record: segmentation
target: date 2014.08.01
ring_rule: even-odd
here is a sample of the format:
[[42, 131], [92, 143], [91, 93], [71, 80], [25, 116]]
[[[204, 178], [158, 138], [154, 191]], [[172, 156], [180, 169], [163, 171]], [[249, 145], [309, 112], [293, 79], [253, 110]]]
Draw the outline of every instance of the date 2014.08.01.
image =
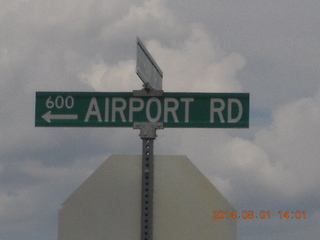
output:
[[[247, 211], [245, 210], [240, 212], [240, 213], [234, 210], [234, 211], [215, 210], [211, 212], [213, 213], [212, 219], [271, 219], [271, 210], [265, 211], [266, 210], [256, 211], [251, 210]], [[287, 211], [278, 211], [278, 215], [280, 219], [306, 219], [307, 214], [306, 210], [302, 211], [301, 210], [293, 211], [285, 210]]]

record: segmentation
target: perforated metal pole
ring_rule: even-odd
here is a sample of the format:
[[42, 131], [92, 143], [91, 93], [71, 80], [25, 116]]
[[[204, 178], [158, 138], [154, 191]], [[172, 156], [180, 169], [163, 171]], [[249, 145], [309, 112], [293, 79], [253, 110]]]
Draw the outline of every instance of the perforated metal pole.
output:
[[154, 169], [154, 140], [156, 137], [156, 129], [163, 129], [163, 123], [134, 123], [134, 129], [140, 129], [140, 136], [143, 142], [142, 157], [142, 170], [141, 205], [141, 240], [152, 240], [153, 226], [153, 191]]
[[152, 230], [153, 224], [152, 225], [153, 217], [153, 190], [154, 168], [154, 155], [153, 150], [154, 146], [154, 139], [143, 139], [143, 145], [142, 168], [142, 186], [141, 219], [141, 240], [152, 240], [152, 234], [153, 228]]
[[[133, 125], [133, 129], [140, 129], [140, 136], [143, 142], [142, 151], [142, 170], [141, 205], [141, 240], [153, 240], [153, 191], [154, 169], [154, 140], [156, 137], [156, 129], [163, 129], [163, 124], [161, 123], [144, 122], [140, 123], [136, 121]], [[138, 97], [160, 97], [164, 94], [162, 90], [155, 90], [145, 83], [143, 90], [133, 90], [133, 96]]]

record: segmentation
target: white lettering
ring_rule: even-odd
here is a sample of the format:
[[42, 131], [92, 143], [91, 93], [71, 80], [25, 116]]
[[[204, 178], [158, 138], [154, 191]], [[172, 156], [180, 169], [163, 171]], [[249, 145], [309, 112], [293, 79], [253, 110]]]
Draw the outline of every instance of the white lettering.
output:
[[184, 102], [185, 104], [185, 122], [188, 123], [189, 121], [189, 112], [190, 108], [189, 106], [190, 102], [194, 102], [194, 98], [181, 98], [181, 102]]
[[[243, 112], [243, 108], [241, 103], [239, 99], [231, 98], [229, 99], [228, 100], [228, 123], [236, 123], [241, 119]], [[238, 105], [238, 115], [236, 117], [232, 118], [232, 105], [234, 104]]]
[[[116, 113], [119, 113], [121, 118], [122, 123], [123, 122], [126, 122], [125, 115], [124, 116], [124, 111], [126, 107], [126, 103], [125, 99], [121, 98], [113, 98], [112, 101], [112, 122], [116, 122]], [[116, 106], [119, 105], [120, 102], [120, 106]]]
[[98, 121], [98, 122], [102, 122], [101, 114], [99, 108], [97, 101], [98, 100], [94, 97], [93, 97], [90, 102], [86, 116], [84, 121], [87, 122], [88, 122], [91, 116], [96, 116]]
[[[149, 122], [158, 122], [161, 116], [161, 104], [160, 99], [152, 97], [154, 98], [150, 98], [147, 102], [146, 107], [146, 115]], [[150, 113], [151, 107], [151, 105], [153, 102], [156, 103], [157, 107], [157, 113], [155, 117], [153, 118], [151, 115], [151, 111]]]
[[[179, 103], [177, 99], [173, 98], [165, 98], [164, 103], [164, 122], [168, 122], [168, 115], [169, 111], [171, 113], [174, 120], [174, 122], [179, 122], [177, 117], [176, 112], [179, 106]], [[169, 107], [169, 103], [173, 103], [173, 106], [171, 107]]]
[[[215, 118], [214, 117], [216, 112], [218, 115], [221, 123], [225, 122], [222, 112], [224, 110], [225, 106], [225, 102], [220, 98], [211, 98], [210, 105], [210, 121], [211, 123], [215, 122]], [[219, 107], [215, 107], [215, 106], [217, 102], [220, 106]]]
[[[144, 103], [142, 99], [140, 98], [130, 98], [129, 103], [129, 122], [132, 122], [133, 120], [133, 114], [134, 112], [138, 112], [142, 110], [144, 106]], [[139, 105], [135, 107], [135, 103], [138, 103]]]
[[109, 122], [109, 98], [105, 98], [105, 120], [104, 118], [105, 122]]

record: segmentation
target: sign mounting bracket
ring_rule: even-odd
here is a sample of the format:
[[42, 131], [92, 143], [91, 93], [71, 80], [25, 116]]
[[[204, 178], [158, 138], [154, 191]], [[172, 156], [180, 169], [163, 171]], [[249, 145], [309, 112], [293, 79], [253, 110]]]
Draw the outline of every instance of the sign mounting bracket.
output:
[[154, 139], [157, 137], [156, 132], [157, 129], [163, 129], [163, 123], [156, 123], [158, 122], [153, 123], [147, 122], [149, 123], [141, 122], [143, 123], [137, 122], [133, 124], [133, 129], [140, 129], [140, 135], [141, 139]]
[[162, 90], [157, 90], [151, 87], [149, 83], [145, 83], [142, 90], [133, 90], [133, 96], [138, 97], [156, 97], [163, 96], [164, 91]]

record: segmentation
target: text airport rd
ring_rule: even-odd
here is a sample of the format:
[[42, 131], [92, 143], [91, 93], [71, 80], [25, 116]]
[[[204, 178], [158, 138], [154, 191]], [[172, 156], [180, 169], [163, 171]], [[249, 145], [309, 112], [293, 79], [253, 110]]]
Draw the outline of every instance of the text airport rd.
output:
[[243, 93], [165, 93], [160, 97], [136, 97], [131, 93], [106, 93], [52, 92], [37, 92], [36, 115], [36, 126], [98, 126], [104, 127], [112, 126], [127, 127], [132, 126], [132, 122], [161, 122], [167, 127], [248, 127], [249, 113], [249, 94]]
[[[189, 123], [189, 116], [190, 104], [194, 103], [194, 98], [183, 98], [179, 99], [173, 98], [164, 98], [164, 106], [162, 106], [160, 100], [154, 97], [147, 100], [146, 107], [142, 98], [129, 98], [129, 105], [124, 98], [112, 98], [110, 102], [110, 98], [105, 98], [104, 120], [102, 117], [103, 115], [95, 97], [93, 97], [90, 102], [84, 121], [85, 122], [89, 122], [91, 118], [96, 118], [97, 122], [108, 121], [116, 122], [116, 116], [119, 115], [121, 123], [126, 121], [133, 122], [133, 117], [134, 113], [144, 112], [149, 123], [150, 122], [159, 122], [162, 117], [162, 111], [163, 113], [163, 122], [167, 123], [170, 113], [174, 122], [180, 122]], [[219, 98], [210, 98], [210, 123], [215, 122], [215, 114], [217, 114], [220, 122], [224, 123], [225, 121], [222, 112], [227, 109], [227, 122], [232, 123], [238, 122], [241, 118], [243, 111], [241, 103], [238, 99], [230, 98], [228, 101], [227, 108], [225, 102]], [[239, 110], [237, 115], [234, 119], [232, 116], [232, 104], [236, 104]], [[178, 120], [177, 111], [181, 108], [181, 104], [183, 109], [183, 119]], [[154, 117], [150, 114], [153, 106], [156, 113]], [[111, 119], [109, 117], [111, 111]], [[126, 111], [129, 114], [125, 114]]]

